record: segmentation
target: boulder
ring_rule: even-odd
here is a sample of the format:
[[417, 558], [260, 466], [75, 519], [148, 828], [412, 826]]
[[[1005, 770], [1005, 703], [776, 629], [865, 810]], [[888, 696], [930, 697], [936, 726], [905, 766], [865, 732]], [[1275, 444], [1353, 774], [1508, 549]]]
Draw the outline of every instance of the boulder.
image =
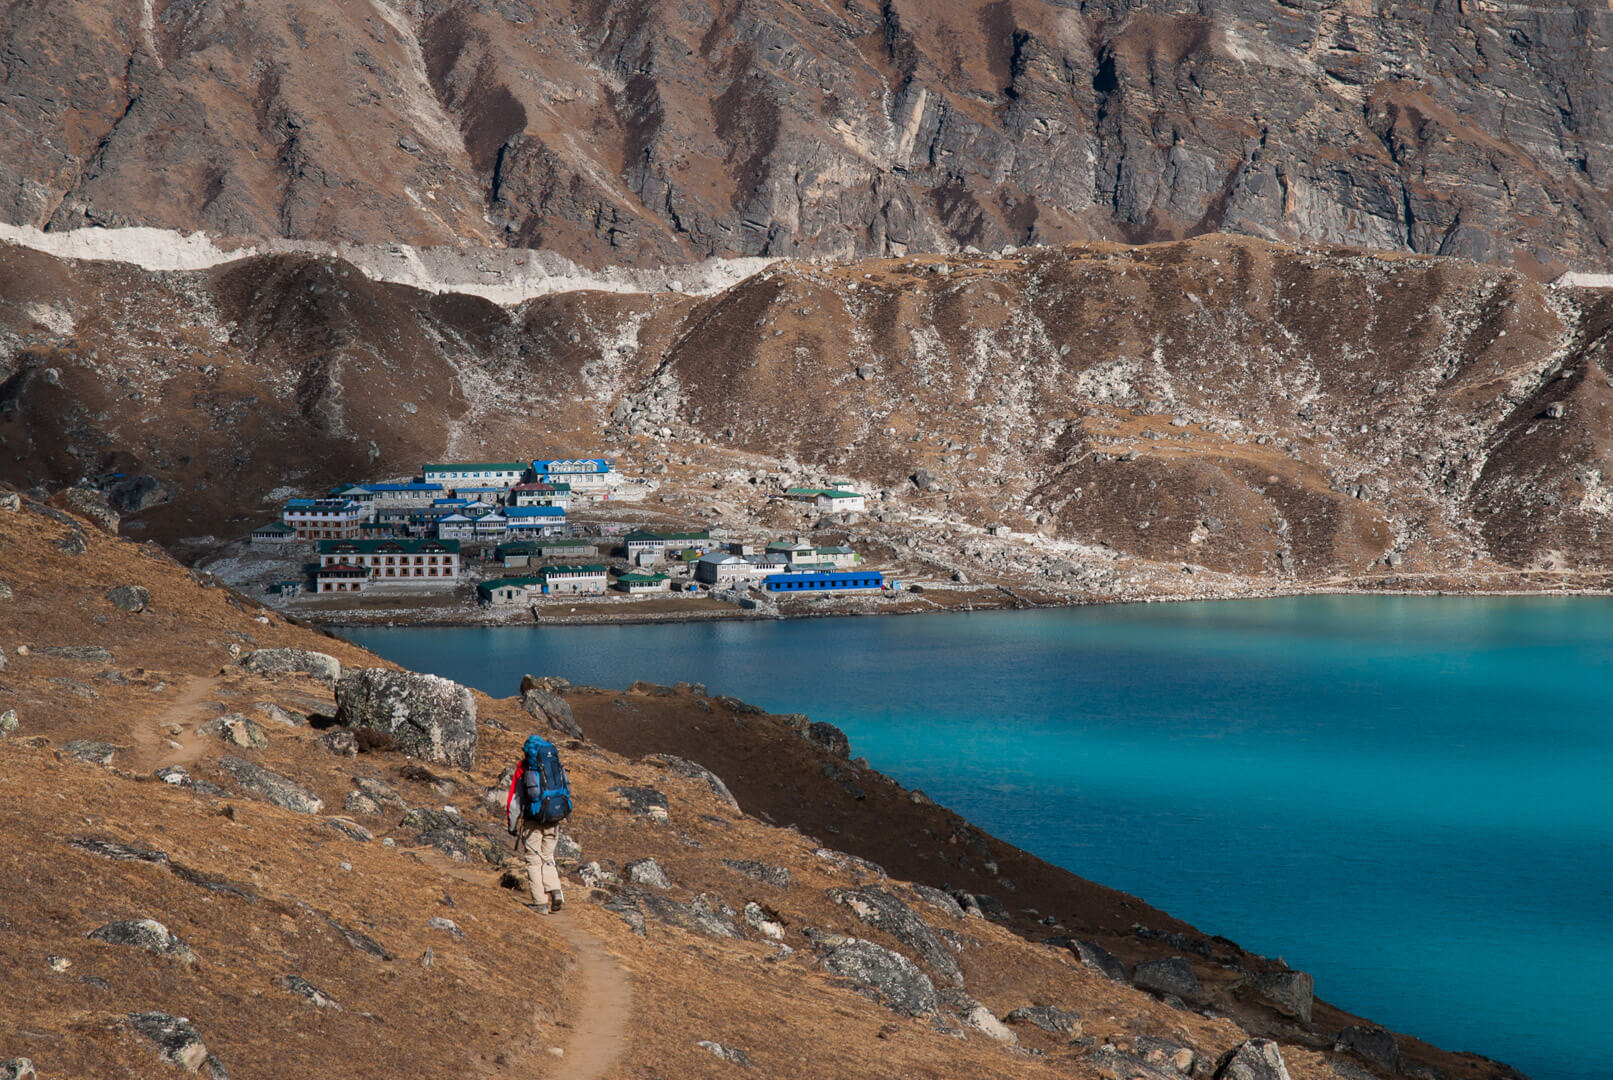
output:
[[554, 676], [536, 676], [529, 673], [523, 675], [519, 687], [519, 693], [523, 695], [531, 689], [540, 689], [562, 694], [571, 687], [570, 681], [562, 677]]
[[770, 940], [781, 941], [785, 935], [784, 925], [775, 913], [753, 901], [745, 903], [742, 913], [744, 920], [751, 928]]
[[736, 811], [740, 809], [739, 804], [723, 781], [712, 771], [697, 763], [677, 756], [664, 754], [647, 755], [645, 760], [662, 766], [680, 776], [701, 781], [719, 801]]
[[131, 514], [169, 500], [171, 494], [151, 475], [138, 475], [119, 480], [104, 487], [104, 491], [111, 505], [124, 514]]
[[304, 714], [288, 709], [271, 702], [257, 702], [255, 708], [273, 722], [292, 727], [307, 726], [307, 719]]
[[187, 944], [157, 920], [148, 919], [115, 921], [87, 933], [85, 937], [107, 943], [141, 948], [156, 955], [167, 957], [188, 965], [195, 964], [198, 959]]
[[830, 889], [827, 894], [831, 900], [848, 908], [862, 921], [886, 933], [911, 950], [934, 972], [956, 986], [962, 984], [963, 974], [956, 958], [930, 927], [909, 907], [884, 887], [868, 885], [856, 890]]
[[380, 804], [372, 797], [360, 791], [350, 791], [345, 798], [343, 806], [344, 810], [352, 814], [360, 814], [368, 816], [379, 816], [382, 812]]
[[572, 738], [583, 739], [584, 735], [568, 702], [551, 690], [535, 687], [522, 692], [522, 704], [526, 711], [536, 719], [544, 722], [552, 729]]
[[1170, 958], [1139, 963], [1133, 971], [1132, 982], [1137, 988], [1159, 996], [1172, 995], [1186, 1002], [1193, 1003], [1203, 1002], [1205, 996], [1202, 986], [1188, 961], [1181, 957]]
[[739, 860], [723, 859], [723, 864], [732, 870], [754, 880], [779, 888], [788, 888], [791, 883], [791, 874], [788, 868], [766, 864], [755, 860]]
[[157, 850], [140, 848], [110, 839], [93, 837], [78, 837], [69, 839], [70, 846], [90, 854], [117, 861], [139, 861], [161, 865], [170, 861], [167, 853]]
[[628, 884], [617, 899], [632, 906], [644, 916], [651, 917], [668, 924], [718, 937], [743, 938], [735, 920], [736, 913], [719, 897], [709, 894], [700, 894], [687, 903], [681, 903], [658, 892]]
[[648, 696], [655, 696], [668, 697], [675, 696], [677, 692], [674, 687], [641, 680], [633, 682], [627, 689], [627, 693]]
[[269, 742], [267, 734], [257, 722], [237, 713], [228, 713], [200, 726], [197, 730], [201, 734], [213, 736], [240, 748], [259, 749], [267, 747]]
[[931, 980], [907, 957], [869, 941], [851, 939], [831, 950], [822, 960], [825, 969], [872, 991], [879, 1001], [893, 1010], [912, 1016], [922, 1016], [936, 1012], [937, 996]]
[[395, 958], [393, 954], [372, 937], [346, 926], [332, 918], [325, 916], [328, 922], [351, 948], [384, 962], [392, 962]]
[[612, 786], [609, 791], [618, 796], [619, 803], [630, 810], [635, 814], [647, 817], [660, 825], [669, 822], [669, 806], [665, 794], [653, 788], [630, 786]]
[[336, 756], [356, 756], [359, 748], [358, 741], [353, 732], [344, 728], [336, 728], [327, 732], [316, 741], [321, 749]]
[[363, 843], [373, 841], [373, 834], [370, 830], [350, 819], [341, 817], [332, 817], [326, 822], [331, 828], [353, 840]]
[[76, 645], [72, 646], [58, 646], [36, 647], [32, 651], [36, 655], [86, 663], [109, 664], [114, 663], [114, 655], [110, 650], [102, 646], [86, 645]]
[[408, 811], [400, 823], [403, 827], [416, 831], [419, 842], [436, 848], [453, 858], [464, 860], [474, 856], [491, 863], [501, 862], [504, 850], [503, 846], [478, 830], [455, 812], [449, 809], [437, 810], [417, 807]]
[[113, 744], [92, 740], [72, 740], [62, 745], [62, 752], [79, 761], [102, 766], [109, 766], [119, 748]]
[[395, 806], [400, 809], [408, 809], [405, 801], [393, 788], [383, 782], [367, 777], [354, 777], [353, 782], [355, 787], [361, 792], [379, 804]]
[[257, 903], [262, 898], [249, 886], [235, 883], [223, 878], [213, 876], [177, 863], [170, 863], [169, 867], [175, 876], [187, 883], [210, 892], [236, 897], [250, 903]]
[[848, 737], [836, 726], [825, 722], [817, 721], [809, 724], [804, 733], [809, 741], [839, 758], [848, 759], [850, 755], [850, 746]]
[[248, 671], [259, 674], [304, 674], [334, 687], [341, 676], [341, 664], [335, 657], [315, 651], [286, 648], [257, 649], [240, 659], [240, 665]]
[[165, 783], [209, 796], [223, 796], [228, 793], [222, 788], [207, 781], [192, 777], [184, 767], [175, 765], [161, 768], [155, 771], [153, 775]]
[[463, 939], [465, 935], [462, 929], [452, 920], [441, 917], [432, 917], [426, 922], [427, 928], [447, 933], [457, 939]]
[[[15, 709], [10, 709], [0, 712], [0, 739], [14, 734], [20, 727], [20, 722]], [[0, 661], [0, 668], [3, 668], [3, 661]]]
[[671, 883], [662, 869], [654, 858], [645, 858], [628, 862], [624, 868], [626, 880], [635, 884], [663, 890], [671, 889]]
[[1109, 979], [1124, 983], [1129, 982], [1129, 977], [1124, 966], [1114, 955], [1095, 943], [1083, 940], [1073, 939], [1067, 943], [1070, 951], [1076, 955], [1085, 966], [1099, 972]]
[[721, 1060], [749, 1068], [752, 1063], [745, 1051], [739, 1048], [727, 1047], [710, 1040], [698, 1040], [695, 1045], [707, 1050]]
[[944, 890], [914, 882], [910, 887], [915, 895], [926, 904], [939, 910], [956, 919], [965, 918], [965, 912], [955, 897]]
[[995, 922], [1006, 923], [1010, 920], [1010, 914], [1003, 904], [990, 895], [971, 893], [964, 890], [954, 890], [952, 895], [967, 917], [988, 919]]
[[1181, 1080], [1181, 1075], [1172, 1068], [1164, 1068], [1151, 1064], [1139, 1057], [1124, 1052], [1112, 1044], [1105, 1044], [1093, 1050], [1086, 1060], [1103, 1080]]
[[366, 727], [391, 735], [397, 749], [407, 754], [468, 769], [475, 765], [478, 739], [475, 698], [467, 687], [437, 676], [378, 668], [371, 668], [345, 674], [336, 684], [337, 721], [351, 728]]
[[982, 1004], [977, 1003], [961, 1017], [965, 1023], [1000, 1043], [1017, 1044], [1018, 1039], [1014, 1032]]
[[1010, 1023], [1028, 1023], [1054, 1034], [1072, 1037], [1080, 1036], [1082, 1029], [1082, 1021], [1078, 1014], [1057, 1007], [1044, 1005], [1018, 1008], [1009, 1013], [1005, 1019]]
[[1372, 1063], [1394, 1072], [1400, 1071], [1402, 1066], [1400, 1053], [1397, 1041], [1392, 1033], [1377, 1025], [1350, 1026], [1341, 1030], [1335, 1042], [1334, 1052], [1350, 1051]]
[[343, 1011], [337, 1001], [300, 976], [289, 974], [282, 976], [279, 982], [281, 987], [314, 1007], [336, 1011]]
[[1196, 1054], [1191, 1048], [1180, 1043], [1151, 1036], [1139, 1035], [1134, 1038], [1134, 1053], [1147, 1063], [1185, 1075], [1190, 1073], [1198, 1059]]
[[1271, 1040], [1253, 1039], [1242, 1043], [1227, 1052], [1219, 1061], [1212, 1080], [1291, 1080], [1277, 1044]]
[[[641, 937], [647, 936], [647, 924], [643, 913], [631, 898], [623, 895], [619, 895], [612, 898], [602, 905], [604, 909], [617, 915], [625, 921], [634, 933]], [[586, 884], [587, 878], [583, 877]]]
[[211, 1075], [216, 1078], [228, 1076], [207, 1049], [197, 1030], [188, 1019], [158, 1012], [128, 1014], [126, 1021], [133, 1030], [156, 1045], [158, 1056], [163, 1062], [178, 1066], [190, 1072], [197, 1072], [206, 1064]]
[[579, 868], [578, 875], [583, 884], [589, 888], [610, 889], [621, 887], [622, 882], [620, 876], [601, 867], [598, 862], [589, 862]]
[[1298, 971], [1276, 971], [1254, 974], [1249, 979], [1249, 983], [1254, 990], [1276, 1006], [1279, 1010], [1308, 1024], [1311, 1020], [1314, 997], [1314, 982], [1309, 974]]
[[64, 495], [64, 500], [69, 509], [93, 521], [107, 532], [115, 535], [119, 528], [120, 516], [105, 494], [95, 489], [74, 487], [68, 490]]
[[219, 760], [220, 767], [229, 774], [243, 791], [279, 807], [299, 813], [316, 814], [323, 810], [323, 801], [311, 792], [287, 778], [253, 763], [227, 754]]
[[0, 1080], [37, 1080], [37, 1072], [31, 1060], [25, 1057], [18, 1057], [0, 1063]]
[[858, 856], [828, 848], [820, 848], [813, 851], [817, 857], [851, 873], [860, 883], [862, 876], [870, 876], [878, 880], [886, 880], [888, 876], [884, 868], [873, 862]]
[[145, 587], [131, 585], [123, 585], [112, 588], [104, 595], [118, 609], [131, 613], [143, 612], [149, 604], [150, 593]]
[[9, 512], [19, 512], [22, 504], [20, 494], [14, 491], [0, 492], [0, 511]]

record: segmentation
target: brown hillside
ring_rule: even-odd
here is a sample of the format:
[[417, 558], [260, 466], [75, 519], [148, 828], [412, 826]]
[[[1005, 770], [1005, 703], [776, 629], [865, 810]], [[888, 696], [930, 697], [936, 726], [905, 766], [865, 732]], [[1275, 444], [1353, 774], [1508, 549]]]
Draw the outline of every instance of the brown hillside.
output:
[[[579, 803], [562, 860], [571, 902], [560, 916], [537, 917], [500, 885], [499, 774], [534, 723], [515, 700], [478, 697], [480, 753], [472, 770], [408, 760], [395, 751], [334, 752], [330, 687], [305, 675], [252, 674], [237, 657], [268, 646], [320, 649], [352, 668], [382, 662], [203, 582], [159, 553], [107, 535], [87, 521], [30, 501], [0, 513], [10, 598], [0, 605], [1, 703], [19, 722], [0, 742], [5, 806], [0, 952], [8, 972], [0, 1060], [26, 1055], [44, 1078], [163, 1075], [148, 1013], [185, 1018], [205, 1050], [180, 1038], [173, 1051], [204, 1075], [698, 1077], [726, 1069], [701, 1040], [741, 1051], [762, 1075], [783, 1075], [805, 1059], [826, 1076], [1206, 1077], [1219, 1056], [1255, 1033], [1277, 1038], [1293, 1077], [1314, 1080], [1383, 1070], [1331, 1046], [1335, 1030], [1356, 1021], [1319, 1004], [1310, 1025], [1284, 1018], [1242, 985], [1272, 965], [1122, 896], [1056, 872], [800, 738], [787, 721], [693, 693], [570, 696], [602, 741], [565, 744]], [[1099, 936], [1129, 961], [1184, 954], [1210, 994], [1199, 1010], [1107, 979], [1040, 935], [1060, 928], [949, 914], [900, 877], [948, 862], [947, 883], [986, 883], [980, 861], [988, 852], [1067, 924], [1061, 932]], [[917, 956], [941, 993], [939, 1007], [913, 1018], [867, 997], [868, 987], [824, 969], [847, 934]], [[118, 920], [155, 919], [181, 939], [191, 955], [159, 955], [85, 936]], [[1448, 1077], [1507, 1076], [1503, 1067], [1400, 1039], [1409, 1067], [1435, 1066]], [[990, 1038], [979, 1024], [1035, 1004], [1067, 1010], [1062, 1034], [1015, 1022], [1014, 1046]], [[324, 803], [271, 805], [240, 779], [243, 762], [273, 771]], [[652, 748], [724, 763], [743, 813], [685, 765], [629, 755]], [[915, 918], [902, 932], [864, 922], [842, 901], [873, 894]], [[612, 788], [658, 789], [669, 810], [664, 824], [635, 812]], [[204, 724], [218, 717], [262, 729], [256, 746], [228, 744]], [[620, 883], [638, 858], [655, 858], [671, 887]], [[824, 848], [828, 812], [842, 831], [829, 843], [884, 862], [897, 876]], [[830, 791], [827, 764], [845, 770], [868, 794]], [[107, 597], [116, 585], [147, 589], [142, 611]], [[1128, 918], [1178, 938], [1128, 937]]]
[[[1524, 276], [1454, 259], [1377, 256], [1216, 236], [1150, 246], [1084, 245], [1014, 254], [778, 265], [710, 297], [573, 291], [511, 307], [373, 282], [336, 259], [252, 258], [204, 272], [155, 274], [108, 262], [62, 262], [16, 247], [0, 247], [0, 345], [10, 359], [0, 386], [0, 471], [20, 484], [114, 486], [132, 532], [195, 552], [244, 535], [294, 493], [313, 494], [339, 482], [407, 475], [439, 457], [611, 453], [628, 473], [665, 472], [658, 512], [759, 532], [810, 528], [764, 500], [782, 484], [838, 478], [877, 496], [865, 518], [824, 523], [866, 550], [1060, 599], [1332, 588], [1600, 588], [1610, 567], [1609, 496], [1603, 471], [1611, 404], [1607, 292], [1546, 288]], [[985, 544], [983, 525], [1009, 523], [1023, 541]]]

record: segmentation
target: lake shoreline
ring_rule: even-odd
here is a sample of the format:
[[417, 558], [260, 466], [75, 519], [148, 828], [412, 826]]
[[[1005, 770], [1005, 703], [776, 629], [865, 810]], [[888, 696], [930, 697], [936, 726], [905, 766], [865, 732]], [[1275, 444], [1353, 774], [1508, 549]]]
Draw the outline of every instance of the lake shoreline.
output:
[[319, 619], [314, 612], [295, 612], [298, 619], [335, 633], [341, 629], [412, 628], [426, 629], [594, 626], [644, 626], [685, 624], [767, 622], [1011, 611], [1051, 611], [1116, 606], [1254, 601], [1306, 597], [1405, 597], [1580, 598], [1613, 597], [1613, 585], [1567, 587], [1474, 588], [1462, 587], [1412, 588], [1345, 587], [1242, 590], [1189, 595], [1103, 596], [1040, 602], [1019, 597], [984, 596], [961, 604], [913, 606], [892, 610], [856, 609], [755, 611], [751, 610], [667, 612], [653, 614], [623, 613], [534, 614], [530, 612], [490, 613], [483, 617], [443, 619], [426, 614], [378, 614], [373, 618], [351, 618], [353, 612], [342, 612], [340, 619]]

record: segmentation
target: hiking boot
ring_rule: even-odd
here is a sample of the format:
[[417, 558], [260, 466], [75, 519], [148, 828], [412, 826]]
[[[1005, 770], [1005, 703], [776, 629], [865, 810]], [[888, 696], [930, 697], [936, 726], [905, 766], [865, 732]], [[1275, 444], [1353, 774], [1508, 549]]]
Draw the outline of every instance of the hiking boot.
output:
[[558, 912], [563, 909], [565, 902], [563, 896], [559, 893], [552, 893], [549, 910], [553, 912]]
[[523, 902], [526, 907], [541, 915], [547, 915], [551, 913], [551, 905], [547, 904], [541, 904], [529, 901]]

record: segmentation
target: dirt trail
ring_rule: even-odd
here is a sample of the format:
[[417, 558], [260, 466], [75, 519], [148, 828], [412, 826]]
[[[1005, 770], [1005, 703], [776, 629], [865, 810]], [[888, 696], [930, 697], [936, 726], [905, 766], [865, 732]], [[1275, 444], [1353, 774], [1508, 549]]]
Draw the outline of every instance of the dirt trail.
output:
[[[190, 679], [176, 698], [162, 705], [154, 712], [135, 722], [129, 734], [135, 744], [131, 762], [139, 769], [156, 769], [175, 765], [188, 766], [193, 764], [205, 753], [206, 743], [188, 724], [200, 714], [212, 715], [204, 707], [205, 702], [217, 695], [221, 679], [215, 675]], [[179, 724], [183, 730], [178, 736], [171, 736], [162, 729], [171, 724]], [[179, 750], [169, 745], [170, 739], [180, 744]]]
[[575, 980], [580, 984], [573, 1021], [565, 1051], [561, 1073], [569, 1080], [600, 1080], [623, 1055], [627, 1046], [627, 1025], [632, 1006], [631, 986], [626, 972], [604, 949], [601, 941], [574, 918], [561, 914], [551, 917], [551, 924], [575, 949], [578, 967]]
[[[558, 1061], [547, 1054], [545, 1046], [535, 1041], [530, 1049], [530, 1062], [539, 1065], [540, 1073], [572, 1080], [602, 1080], [625, 1053], [628, 1045], [628, 1023], [632, 1007], [631, 981], [625, 969], [605, 951], [603, 944], [570, 910], [551, 916], [532, 915], [533, 920], [542, 920], [539, 930], [558, 933], [574, 950], [577, 968], [568, 978], [575, 1006]], [[498, 889], [498, 872], [481, 871], [453, 862], [433, 851], [415, 851], [420, 860], [454, 879]], [[553, 1062], [551, 1072], [541, 1068]], [[559, 1040], [542, 1040], [545, 1045]]]

